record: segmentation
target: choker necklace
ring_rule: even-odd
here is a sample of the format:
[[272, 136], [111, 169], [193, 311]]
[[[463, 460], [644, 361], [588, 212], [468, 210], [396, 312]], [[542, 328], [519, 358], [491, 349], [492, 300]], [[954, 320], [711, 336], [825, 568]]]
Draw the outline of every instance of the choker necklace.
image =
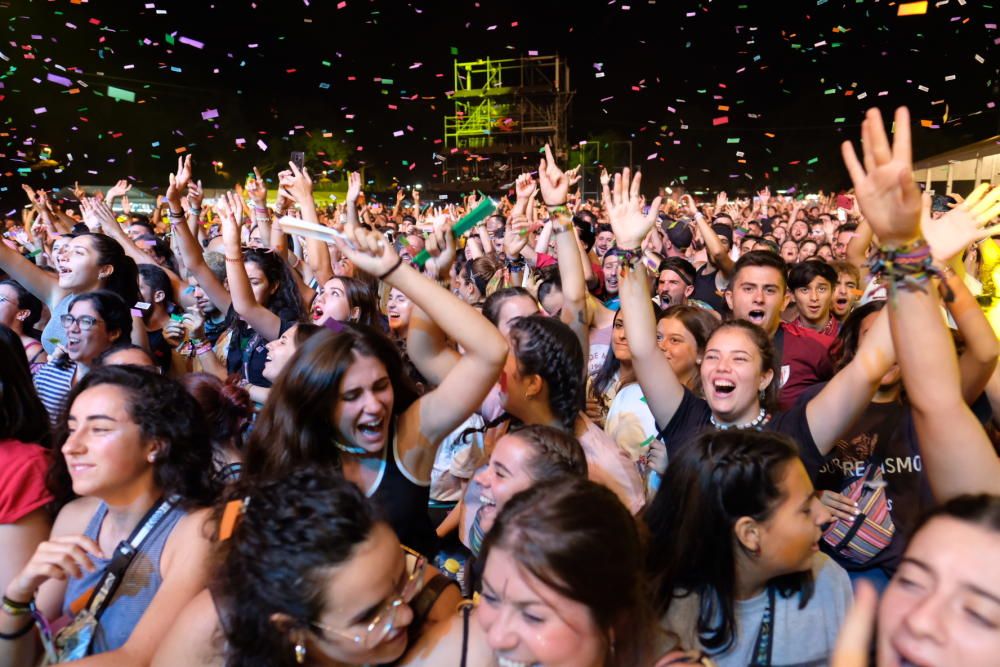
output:
[[338, 450], [344, 453], [355, 455], [362, 455], [369, 454], [368, 451], [361, 447], [343, 444], [335, 440], [331, 440]]
[[757, 429], [761, 426], [769, 421], [769, 416], [765, 408], [762, 407], [756, 418], [750, 422], [742, 425], [732, 424], [726, 424], [718, 421], [713, 414], [710, 418], [710, 422], [715, 429], [722, 430], [726, 430], [735, 429], [739, 430], [748, 429]]

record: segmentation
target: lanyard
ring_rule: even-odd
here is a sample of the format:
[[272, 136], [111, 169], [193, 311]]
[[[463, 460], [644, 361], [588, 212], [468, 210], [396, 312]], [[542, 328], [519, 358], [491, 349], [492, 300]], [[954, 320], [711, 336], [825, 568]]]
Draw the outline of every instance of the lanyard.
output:
[[98, 584], [94, 587], [86, 608], [98, 619], [120, 584], [127, 569], [144, 541], [160, 521], [174, 506], [177, 498], [159, 500], [147, 513], [135, 528], [129, 538], [119, 543], [110, 562]]
[[761, 625], [757, 637], [753, 654], [753, 661], [749, 667], [769, 667], [771, 664], [773, 644], [773, 632], [775, 609], [775, 590], [774, 586], [768, 586], [767, 592], [768, 596], [768, 603], [763, 615]]

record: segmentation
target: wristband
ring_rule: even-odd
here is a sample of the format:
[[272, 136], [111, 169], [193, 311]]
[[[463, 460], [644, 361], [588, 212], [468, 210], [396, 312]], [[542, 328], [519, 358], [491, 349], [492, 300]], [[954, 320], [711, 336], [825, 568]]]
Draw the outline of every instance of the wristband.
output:
[[213, 351], [212, 345], [209, 341], [205, 341], [193, 346], [193, 352], [192, 356], [201, 356], [205, 354]]
[[226, 262], [239, 263], [243, 263], [243, 260], [244, 261], [242, 257], [238, 258], [233, 258], [226, 256], [225, 259]]
[[552, 225], [552, 232], [557, 235], [570, 231], [573, 223], [565, 223], [554, 218], [551, 218], [550, 221]]
[[548, 209], [550, 215], [557, 213], [564, 213], [568, 214], [568, 208], [564, 203], [559, 205], [549, 206]]
[[4, 595], [2, 599], [2, 608], [4, 612], [11, 616], [19, 616], [31, 614], [31, 608], [35, 598], [33, 598], [27, 602], [19, 602], [11, 599]]
[[35, 623], [29, 623], [19, 630], [13, 633], [0, 633], [0, 640], [7, 640], [5, 641], [15, 640], [26, 635], [35, 627]]
[[389, 269], [384, 273], [377, 278], [381, 281], [384, 280], [401, 266], [403, 262], [402, 257], [398, 257], [396, 263]]

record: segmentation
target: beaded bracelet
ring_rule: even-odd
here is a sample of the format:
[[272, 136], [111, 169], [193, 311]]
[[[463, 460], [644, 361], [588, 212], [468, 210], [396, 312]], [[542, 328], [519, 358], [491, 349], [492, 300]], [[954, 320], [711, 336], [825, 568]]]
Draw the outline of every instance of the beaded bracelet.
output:
[[198, 344], [193, 344], [193, 348], [191, 356], [196, 357], [201, 356], [207, 353], [212, 352], [213, 348], [210, 341], [205, 341]]
[[624, 270], [627, 265], [631, 270], [635, 270], [642, 262], [644, 257], [642, 250], [616, 248], [614, 252], [622, 261], [621, 272], [624, 276]]

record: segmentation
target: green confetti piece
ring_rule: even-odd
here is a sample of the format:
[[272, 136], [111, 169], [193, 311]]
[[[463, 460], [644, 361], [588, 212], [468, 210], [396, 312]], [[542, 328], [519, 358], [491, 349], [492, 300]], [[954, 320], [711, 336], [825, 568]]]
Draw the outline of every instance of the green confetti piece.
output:
[[738, 138], [727, 138], [727, 144], [739, 144], [741, 140], [741, 139], [737, 137]]
[[122, 101], [134, 103], [135, 101], [135, 92], [130, 91], [112, 86], [108, 86], [107, 93], [108, 97]]
[[807, 165], [818, 163], [819, 158], [817, 157], [813, 157], [807, 161]]
[[458, 55], [459, 52], [457, 47], [450, 47], [450, 54], [453, 55]]
[[175, 44], [175, 39], [173, 35], [171, 34], [165, 34], [165, 39], [168, 44], [173, 45]]

